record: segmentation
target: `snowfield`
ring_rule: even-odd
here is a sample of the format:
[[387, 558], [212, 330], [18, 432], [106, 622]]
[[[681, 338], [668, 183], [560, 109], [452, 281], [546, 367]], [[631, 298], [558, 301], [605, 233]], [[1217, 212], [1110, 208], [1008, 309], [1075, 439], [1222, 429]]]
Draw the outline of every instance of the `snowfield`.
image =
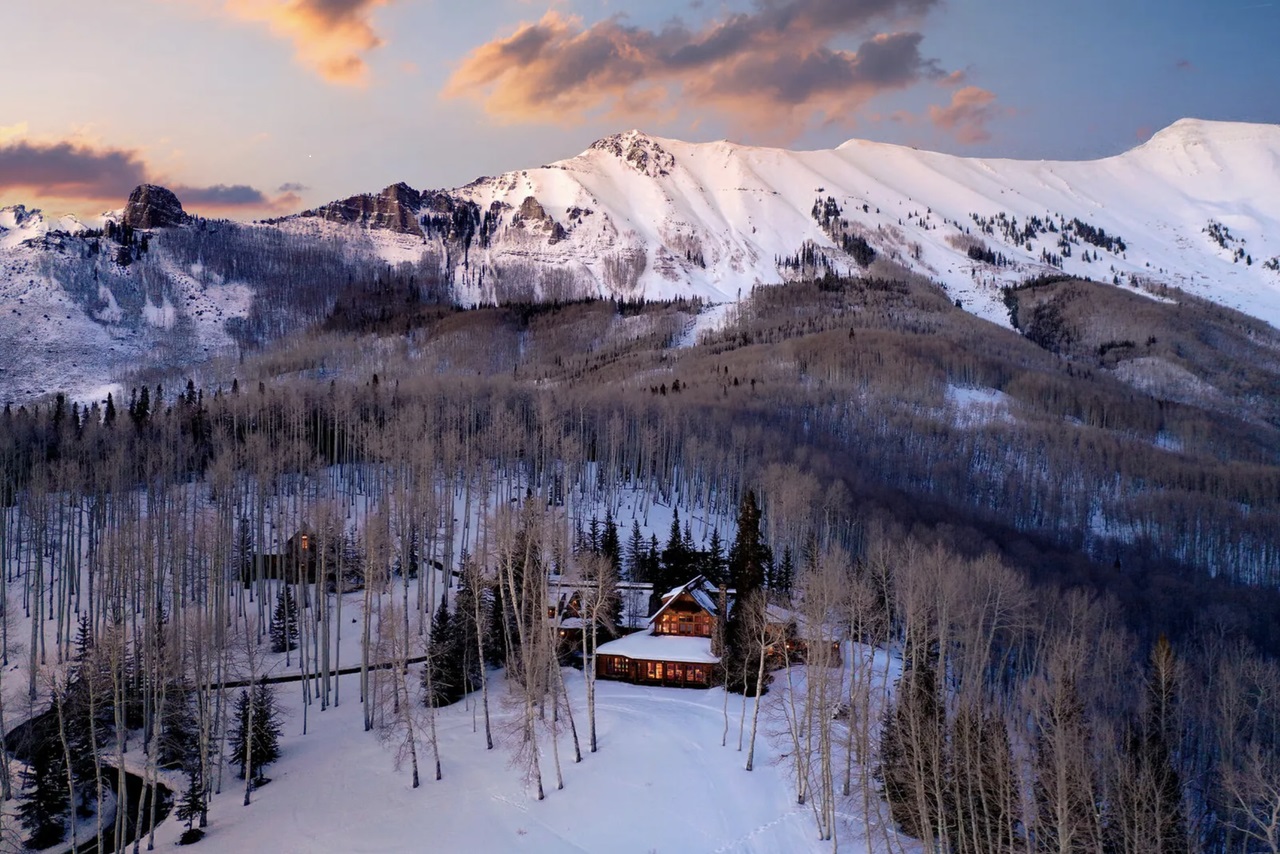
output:
[[[493, 270], [518, 268], [540, 283], [573, 275], [594, 294], [655, 299], [697, 297], [712, 304], [738, 300], [755, 286], [775, 284], [794, 274], [778, 265], [812, 240], [839, 273], [861, 270], [814, 217], [814, 204], [833, 200], [850, 232], [864, 237], [882, 257], [941, 283], [963, 307], [997, 323], [1008, 324], [999, 287], [1041, 274], [1061, 272], [1147, 291], [1155, 284], [1173, 285], [1280, 326], [1280, 260], [1280, 198], [1280, 126], [1183, 119], [1122, 155], [1085, 163], [966, 158], [853, 139], [834, 150], [802, 152], [744, 146], [724, 141], [697, 145], [632, 131], [602, 140], [577, 157], [542, 167], [481, 179], [447, 195], [497, 213], [498, 223], [489, 248], [474, 247], [451, 261], [459, 300], [467, 304], [496, 298]], [[1056, 230], [1018, 237], [1032, 217], [1059, 225], [1075, 220], [1123, 241], [1124, 249], [1079, 240], [1066, 257]], [[368, 231], [389, 263], [406, 259], [406, 235]], [[1008, 261], [1000, 266], [972, 259], [966, 250], [974, 238]], [[984, 234], [974, 217], [991, 222], [1002, 215], [1017, 226]], [[423, 246], [446, 254], [439, 235], [426, 237]], [[535, 200], [547, 218], [529, 219], [527, 200]], [[1044, 254], [1062, 255], [1060, 266], [1045, 263]]]
[[[408, 764], [396, 771], [392, 749], [380, 743], [377, 732], [362, 732], [357, 677], [344, 677], [342, 706], [309, 716], [309, 735], [301, 736], [296, 691], [279, 685], [278, 695], [293, 716], [286, 722], [281, 761], [267, 769], [272, 783], [254, 792], [251, 806], [242, 807], [243, 784], [228, 772], [222, 794], [212, 799], [208, 835], [192, 850], [214, 854], [253, 851], [300, 852], [573, 852], [795, 852], [831, 850], [831, 844], [818, 842], [809, 808], [796, 805], [782, 752], [766, 737], [758, 747], [756, 770], [744, 771], [745, 753], [736, 750], [738, 696], [730, 696], [730, 744], [721, 748], [723, 691], [643, 687], [602, 680], [596, 684], [600, 750], [574, 765], [568, 732], [560, 737], [565, 789], [556, 791], [549, 744], [544, 744], [543, 768], [547, 799], [539, 803], [510, 764], [511, 750], [501, 742], [488, 752], [472, 699], [441, 711], [438, 721], [443, 780], [432, 779], [427, 745], [419, 746], [424, 775], [420, 789], [412, 790]], [[867, 843], [865, 823], [848, 813], [840, 826], [841, 851], [879, 850]], [[578, 671], [564, 671], [581, 734], [585, 738], [582, 677]], [[172, 817], [156, 831], [157, 848], [168, 851], [183, 829]], [[494, 680], [494, 696], [503, 694], [501, 680]]]
[[[1280, 126], [1182, 120], [1121, 155], [1085, 163], [966, 158], [853, 139], [833, 150], [807, 152], [661, 139], [635, 130], [600, 140], [576, 158], [478, 180], [460, 189], [423, 193], [420, 208], [402, 211], [411, 230], [434, 218], [422, 235], [301, 215], [257, 226], [310, 240], [338, 241], [350, 258], [374, 256], [390, 264], [438, 264], [461, 304], [597, 296], [657, 300], [692, 297], [714, 306], [735, 303], [755, 288], [802, 276], [868, 272], [846, 248], [851, 239], [875, 251], [874, 275], [899, 276], [904, 269], [938, 282], [961, 307], [995, 323], [1009, 325], [1000, 288], [1045, 274], [1080, 276], [1167, 300], [1170, 285], [1280, 326]], [[0, 346], [32, 355], [0, 376], [0, 396], [19, 401], [62, 389], [78, 395], [113, 381], [147, 358], [180, 373], [188, 365], [232, 350], [225, 322], [248, 315], [256, 295], [254, 281], [204, 283], [198, 270], [165, 268], [169, 302], [154, 294], [139, 317], [125, 317], [111, 292], [99, 294], [101, 310], [89, 311], [42, 271], [44, 259], [73, 249], [87, 227], [72, 217], [53, 219], [18, 206], [0, 209]], [[698, 321], [681, 340], [686, 345], [724, 320], [723, 310]]]

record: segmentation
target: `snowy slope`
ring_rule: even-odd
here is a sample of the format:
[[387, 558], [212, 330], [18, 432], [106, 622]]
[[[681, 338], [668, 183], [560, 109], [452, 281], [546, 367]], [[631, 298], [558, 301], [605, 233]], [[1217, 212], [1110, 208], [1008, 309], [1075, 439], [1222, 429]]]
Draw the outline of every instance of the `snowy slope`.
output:
[[[841, 230], [864, 237], [880, 254], [940, 282], [969, 310], [1005, 323], [998, 285], [1061, 269], [1067, 273], [1129, 285], [1171, 284], [1280, 325], [1280, 246], [1280, 126], [1182, 120], [1123, 155], [1090, 162], [1021, 161], [965, 158], [856, 140], [829, 151], [796, 152], [717, 143], [692, 144], [631, 132], [601, 140], [577, 157], [537, 169], [512, 172], [439, 195], [495, 218], [487, 247], [479, 236], [465, 249], [449, 233], [428, 228], [426, 238], [371, 231], [390, 260], [403, 260], [410, 243], [445, 254], [462, 302], [502, 300], [503, 269], [537, 281], [544, 297], [568, 277], [579, 292], [658, 298], [697, 296], [712, 302], [734, 299], [756, 285], [777, 283], [789, 274], [777, 265], [812, 240], [839, 271], [858, 268], [813, 216], [815, 202], [832, 199], [840, 210]], [[1059, 268], [1044, 262], [1045, 254], [1062, 255], [1060, 226], [1073, 220], [1123, 241], [1124, 249], [1092, 244], [1077, 233]], [[971, 260], [966, 250], [973, 237], [1009, 261], [1005, 267]], [[1033, 216], [1056, 227], [1028, 239], [1014, 236]], [[984, 235], [975, 217], [997, 226]], [[1006, 231], [995, 221], [1002, 216], [1015, 227]]]
[[[1007, 325], [1000, 286], [1059, 271], [1114, 284], [1160, 299], [1159, 285], [1172, 285], [1280, 326], [1280, 126], [1182, 120], [1126, 154], [1087, 163], [964, 158], [856, 140], [827, 151], [797, 152], [720, 143], [693, 144], [630, 132], [600, 140], [576, 158], [483, 179], [459, 189], [420, 193], [402, 184], [254, 228], [279, 230], [287, 239], [336, 241], [350, 257], [439, 266], [461, 304], [593, 296], [658, 299], [693, 296], [714, 304], [736, 300], [754, 288], [825, 271], [862, 273], [865, 268], [841, 246], [876, 254], [870, 273], [893, 276], [904, 267], [938, 282], [968, 311]], [[156, 352], [175, 370], [230, 347], [225, 321], [250, 313], [260, 282], [206, 282], [197, 270], [161, 264], [159, 286], [85, 248], [94, 239], [74, 217], [52, 220], [19, 206], [0, 210], [0, 346], [24, 354], [0, 376], [0, 400], [22, 400], [60, 389], [89, 397]], [[85, 292], [85, 275], [50, 276], [51, 259], [94, 265], [133, 294]]]

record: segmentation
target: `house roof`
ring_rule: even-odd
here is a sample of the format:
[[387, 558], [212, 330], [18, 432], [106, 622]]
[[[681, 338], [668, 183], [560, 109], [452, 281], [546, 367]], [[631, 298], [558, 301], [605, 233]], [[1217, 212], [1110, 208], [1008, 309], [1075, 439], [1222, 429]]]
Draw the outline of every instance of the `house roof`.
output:
[[[698, 575], [685, 584], [672, 590], [663, 596], [663, 604], [647, 621], [651, 624], [683, 593], [688, 593], [701, 608], [713, 616], [719, 616], [719, 589], [702, 575]], [[732, 598], [729, 599], [728, 610], [732, 610]]]
[[[620, 581], [617, 585], [617, 591], [620, 602], [622, 626], [632, 629], [643, 628], [647, 623], [650, 595], [653, 589], [652, 584], [638, 582]], [[559, 611], [568, 604], [574, 593], [581, 591], [584, 582], [553, 574], [549, 578], [547, 593], [547, 605]]]
[[624, 656], [636, 660], [713, 664], [719, 663], [720, 657], [711, 652], [711, 642], [709, 638], [667, 635], [653, 635], [646, 632], [638, 632], [599, 646], [596, 654]]

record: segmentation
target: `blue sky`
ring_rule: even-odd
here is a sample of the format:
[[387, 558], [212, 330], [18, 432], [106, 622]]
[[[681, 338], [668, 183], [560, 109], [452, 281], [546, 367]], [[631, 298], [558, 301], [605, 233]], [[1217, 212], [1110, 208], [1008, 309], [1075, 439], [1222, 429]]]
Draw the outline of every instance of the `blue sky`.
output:
[[121, 205], [131, 185], [145, 179], [177, 188], [188, 209], [243, 218], [287, 212], [402, 180], [420, 188], [457, 186], [479, 176], [571, 157], [601, 135], [632, 127], [685, 139], [828, 148], [854, 136], [972, 155], [1075, 159], [1117, 154], [1180, 117], [1280, 123], [1280, 53], [1269, 44], [1280, 31], [1280, 3], [1129, 0], [1015, 4], [993, 0], [660, 0], [648, 2], [493, 0], [480, 4], [412, 0], [43, 0], [5, 9], [0, 44], [6, 67], [0, 93], [0, 201], [89, 214]]

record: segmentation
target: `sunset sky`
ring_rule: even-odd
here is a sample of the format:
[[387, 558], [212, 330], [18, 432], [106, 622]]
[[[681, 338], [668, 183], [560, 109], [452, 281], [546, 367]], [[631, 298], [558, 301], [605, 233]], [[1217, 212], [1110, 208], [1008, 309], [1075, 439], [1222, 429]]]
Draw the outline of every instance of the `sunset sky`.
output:
[[855, 136], [964, 154], [1075, 159], [1118, 154], [1180, 117], [1280, 123], [1280, 53], [1272, 45], [1280, 27], [1280, 2], [1185, 0], [1081, 0], [1066, 4], [988, 0], [658, 0], [647, 2], [496, 0], [448, 3], [432, 0], [32, 0], [8, 3], [0, 14], [0, 202], [88, 215], [120, 207], [132, 186], [147, 180], [173, 188], [190, 211], [244, 219], [286, 213], [402, 180], [418, 188], [453, 187], [481, 176], [570, 157], [601, 136], [636, 126], [661, 136], [821, 149]]

